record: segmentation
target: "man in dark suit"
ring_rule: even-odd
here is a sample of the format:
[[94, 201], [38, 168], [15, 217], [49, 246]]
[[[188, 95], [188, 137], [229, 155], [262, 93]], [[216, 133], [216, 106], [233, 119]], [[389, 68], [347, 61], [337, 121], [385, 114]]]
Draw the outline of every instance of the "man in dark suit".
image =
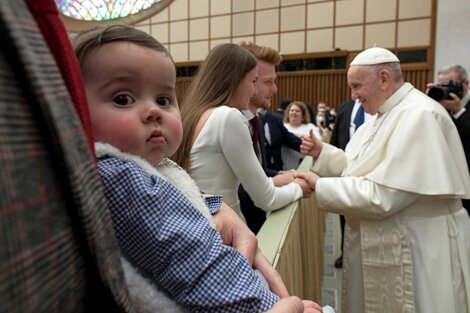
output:
[[[283, 125], [282, 120], [269, 113], [263, 112], [259, 118], [257, 113], [258, 109], [266, 110], [270, 106], [272, 97], [277, 91], [275, 66], [281, 62], [282, 58], [278, 51], [269, 47], [261, 47], [254, 44], [243, 42], [241, 46], [247, 49], [257, 57], [258, 61], [259, 78], [257, 84], [257, 93], [250, 101], [249, 110], [244, 113], [250, 123], [250, 127], [252, 134], [254, 149], [267, 176], [271, 177], [275, 186], [281, 186], [290, 182], [293, 174], [281, 174], [277, 173], [282, 169], [282, 164], [280, 148], [283, 143], [297, 150], [300, 150], [301, 139], [288, 132]], [[242, 212], [247, 222], [249, 228], [256, 234], [263, 224], [266, 218], [266, 212], [255, 206], [253, 202], [241, 185], [238, 194]]]
[[[348, 100], [341, 104], [338, 110], [335, 126], [331, 135], [330, 144], [344, 150], [350, 139], [358, 127], [361, 126], [365, 118], [365, 114], [363, 109], [359, 100]], [[345, 220], [344, 216], [340, 214], [341, 232], [341, 253], [343, 250]], [[342, 268], [343, 257], [342, 253], [335, 262], [335, 268]]]
[[266, 167], [271, 170], [280, 171], [283, 169], [283, 161], [281, 155], [281, 148], [283, 145], [298, 151], [300, 150], [301, 139], [287, 130], [284, 125], [282, 119], [264, 109], [259, 115], [260, 118], [264, 127], [266, 158], [267, 162]]
[[[470, 98], [468, 74], [464, 67], [460, 65], [451, 65], [445, 67], [439, 71], [438, 80], [438, 84], [442, 84], [448, 81], [456, 82], [461, 84], [461, 94], [449, 93], [450, 99], [442, 99], [440, 102], [448, 111], [457, 128], [462, 143], [466, 158], [467, 164], [470, 170]], [[465, 209], [470, 213], [470, 200], [464, 198], [462, 201]], [[426, 87], [430, 88], [436, 85], [431, 83]]]

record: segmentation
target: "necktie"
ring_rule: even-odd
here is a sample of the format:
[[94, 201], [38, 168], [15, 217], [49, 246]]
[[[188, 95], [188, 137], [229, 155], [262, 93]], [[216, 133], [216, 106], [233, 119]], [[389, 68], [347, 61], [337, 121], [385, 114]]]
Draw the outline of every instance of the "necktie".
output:
[[256, 116], [249, 121], [251, 125], [252, 129], [252, 135], [251, 133], [253, 145], [256, 155], [259, 157], [259, 146], [258, 142], [259, 134], [259, 121], [257, 117]]
[[357, 130], [364, 122], [364, 109], [362, 105], [360, 105], [357, 111], [354, 119], [355, 129]]

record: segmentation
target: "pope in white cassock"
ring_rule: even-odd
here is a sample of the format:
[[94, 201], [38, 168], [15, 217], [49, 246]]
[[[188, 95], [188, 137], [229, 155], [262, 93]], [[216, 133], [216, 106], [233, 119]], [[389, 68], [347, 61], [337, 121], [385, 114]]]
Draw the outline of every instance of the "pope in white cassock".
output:
[[469, 312], [470, 294], [470, 218], [462, 207], [461, 198], [470, 199], [470, 185], [469, 172], [458, 133], [449, 115], [442, 106], [403, 80], [398, 58], [388, 50], [381, 48], [371, 48], [360, 53], [351, 63], [347, 76], [352, 98], [360, 100], [366, 112], [374, 116], [355, 133], [344, 152], [328, 144], [322, 143], [313, 136], [303, 142], [301, 150], [315, 158], [311, 172], [304, 175], [316, 193], [318, 207], [322, 210], [345, 215], [347, 224], [344, 247], [344, 269], [343, 312], [348, 313], [396, 313]]

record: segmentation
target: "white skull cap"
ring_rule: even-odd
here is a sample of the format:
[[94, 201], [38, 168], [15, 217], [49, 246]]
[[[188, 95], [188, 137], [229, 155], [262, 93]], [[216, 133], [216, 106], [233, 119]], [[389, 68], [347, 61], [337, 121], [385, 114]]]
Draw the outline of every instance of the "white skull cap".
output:
[[374, 47], [365, 50], [358, 54], [351, 63], [350, 65], [373, 65], [385, 63], [398, 63], [400, 62], [396, 55], [390, 51], [386, 49], [378, 47]]

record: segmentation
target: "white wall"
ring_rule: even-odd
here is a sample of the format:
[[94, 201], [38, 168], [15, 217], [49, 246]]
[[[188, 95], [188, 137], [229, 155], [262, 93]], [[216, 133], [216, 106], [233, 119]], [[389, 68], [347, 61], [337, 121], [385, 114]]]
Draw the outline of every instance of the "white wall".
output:
[[435, 70], [435, 78], [438, 70], [444, 66], [452, 64], [459, 64], [465, 67], [470, 74], [470, 0], [437, 0], [437, 18], [436, 35]]

